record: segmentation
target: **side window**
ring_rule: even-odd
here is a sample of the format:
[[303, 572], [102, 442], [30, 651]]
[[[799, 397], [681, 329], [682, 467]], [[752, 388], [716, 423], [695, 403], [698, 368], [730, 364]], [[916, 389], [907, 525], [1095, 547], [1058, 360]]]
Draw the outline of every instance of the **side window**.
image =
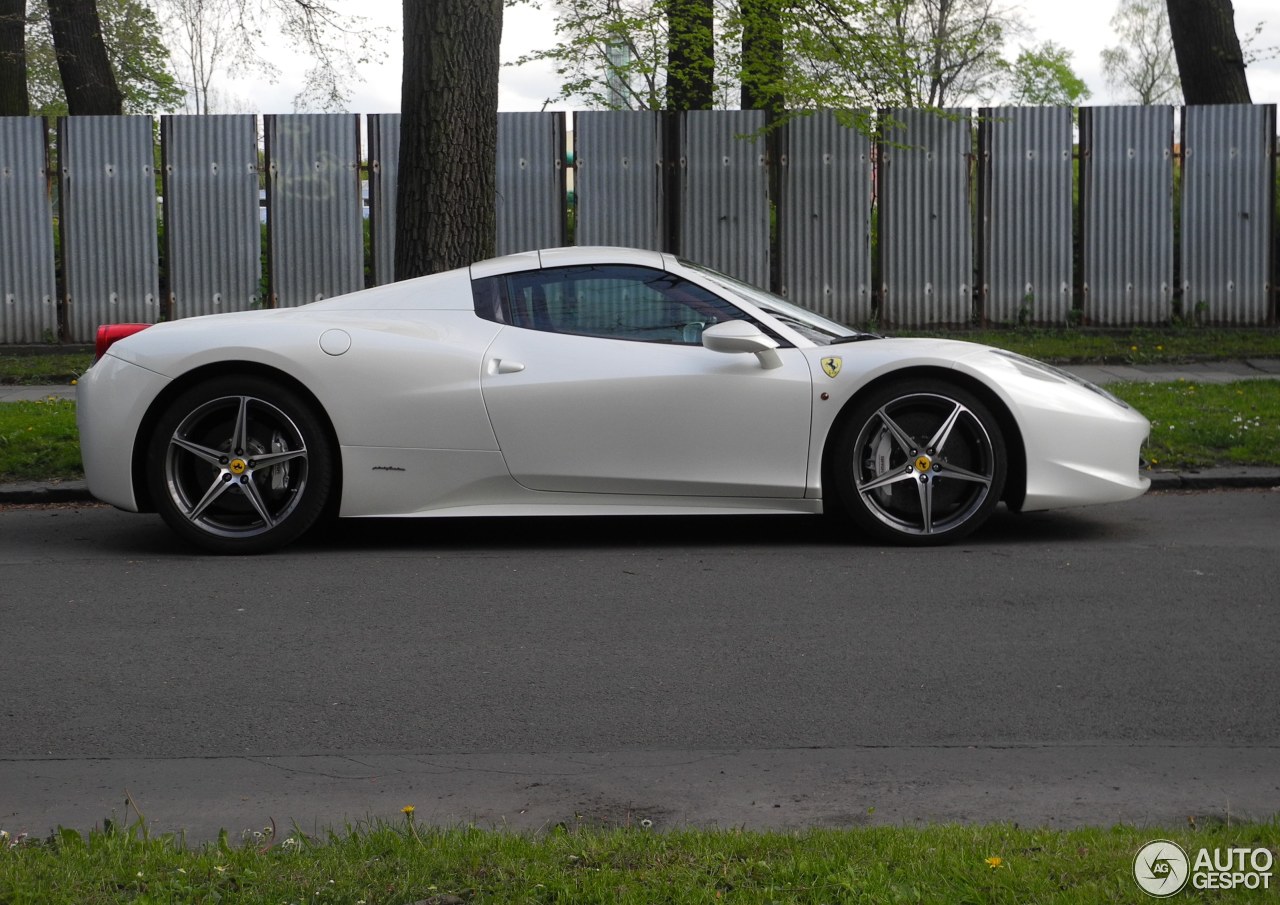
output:
[[477, 315], [481, 318], [499, 323], [509, 323], [508, 308], [506, 300], [506, 278], [502, 276], [480, 278], [472, 282], [474, 304]]
[[525, 272], [475, 281], [474, 288], [477, 313], [486, 319], [534, 330], [635, 341], [700, 345], [702, 329], [716, 323], [747, 317], [741, 310], [707, 290], [664, 271], [644, 267], [611, 265], [587, 265]]

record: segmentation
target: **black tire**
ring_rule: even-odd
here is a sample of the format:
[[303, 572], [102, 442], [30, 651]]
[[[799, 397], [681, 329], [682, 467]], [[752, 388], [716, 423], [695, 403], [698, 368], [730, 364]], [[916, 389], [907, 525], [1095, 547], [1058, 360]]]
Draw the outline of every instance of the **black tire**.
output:
[[968, 535], [987, 519], [1002, 496], [1007, 472], [1007, 452], [998, 421], [977, 397], [960, 387], [936, 380], [912, 380], [881, 385], [857, 401], [835, 436], [829, 472], [840, 507], [859, 529], [877, 538], [898, 544], [918, 546], [944, 544]]
[[291, 390], [265, 378], [224, 376], [193, 387], [174, 400], [159, 420], [147, 450], [147, 479], [151, 496], [162, 518], [184, 539], [208, 551], [223, 554], [252, 554], [278, 549], [304, 534], [323, 513], [333, 485], [334, 455], [328, 432], [312, 407]]

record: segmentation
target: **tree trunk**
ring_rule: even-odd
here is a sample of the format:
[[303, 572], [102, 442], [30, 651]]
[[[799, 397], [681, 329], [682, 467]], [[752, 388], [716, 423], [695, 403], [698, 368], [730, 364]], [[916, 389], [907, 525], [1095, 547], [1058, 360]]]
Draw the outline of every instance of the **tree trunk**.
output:
[[24, 116], [29, 114], [29, 101], [27, 89], [27, 73], [25, 49], [25, 0], [0, 0], [0, 116]]
[[1231, 0], [1167, 0], [1170, 28], [1184, 97], [1187, 104], [1250, 104], [1251, 99], [1245, 72], [1245, 64], [1234, 22], [1234, 11]]
[[96, 0], [49, 0], [50, 22], [58, 66], [70, 115], [121, 115], [123, 108], [123, 96], [117, 84], [106, 50]]
[[668, 27], [667, 106], [670, 110], [710, 110], [714, 102], [714, 0], [669, 0], [667, 9]]
[[765, 110], [770, 123], [775, 122], [781, 114], [785, 102], [780, 88], [784, 74], [782, 27], [780, 17], [779, 0], [740, 0], [739, 8], [742, 21], [742, 55], [740, 105], [743, 110]]
[[503, 0], [403, 0], [404, 44], [401, 138], [396, 217], [396, 279], [405, 279], [459, 267], [494, 255], [495, 231], [497, 104]]

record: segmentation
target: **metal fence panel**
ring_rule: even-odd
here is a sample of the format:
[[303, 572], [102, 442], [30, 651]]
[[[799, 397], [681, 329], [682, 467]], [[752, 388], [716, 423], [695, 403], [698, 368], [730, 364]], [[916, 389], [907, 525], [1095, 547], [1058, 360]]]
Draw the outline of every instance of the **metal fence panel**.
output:
[[549, 113], [499, 113], [498, 118], [496, 185], [497, 254], [501, 255], [542, 248], [559, 247], [566, 244], [565, 214], [566, 200], [564, 163], [565, 155], [565, 120], [563, 112]]
[[250, 115], [221, 116], [165, 116], [160, 120], [164, 166], [164, 211], [168, 296], [174, 318], [246, 310], [261, 303], [261, 238], [256, 116]]
[[973, 251], [970, 200], [970, 159], [972, 143], [969, 109], [947, 109], [942, 115], [920, 110], [891, 110], [884, 113], [887, 139], [880, 146], [881, 197], [879, 231], [882, 266], [881, 314], [886, 322], [901, 326], [969, 323], [973, 309]]
[[1074, 296], [1073, 265], [1073, 124], [1071, 108], [1055, 107], [1007, 108], [986, 108], [980, 112], [979, 151], [982, 173], [982, 237], [981, 258], [983, 313], [988, 322], [1066, 324]]
[[871, 141], [854, 127], [841, 124], [833, 113], [824, 112], [792, 119], [786, 126], [778, 215], [781, 292], [793, 302], [842, 322], [856, 324], [868, 321], [872, 312], [872, 282], [870, 248], [870, 221], [873, 183]]
[[1270, 320], [1270, 257], [1273, 224], [1272, 203], [1276, 133], [1276, 105], [1187, 106], [1183, 115], [1182, 220], [1181, 241], [1184, 315], [1222, 324], [1261, 324]]
[[361, 289], [364, 283], [362, 208], [359, 168], [359, 116], [347, 114], [295, 114], [265, 116], [266, 149], [268, 172], [267, 192], [271, 287], [276, 307], [291, 307]]
[[100, 323], [155, 322], [159, 316], [157, 218], [157, 188], [154, 169], [153, 120], [148, 116], [79, 116], [59, 118], [59, 134], [61, 215], [60, 219], [65, 286], [66, 327], [70, 341], [91, 342]]
[[1106, 325], [1155, 324], [1166, 320], [1171, 314], [1173, 279], [1173, 107], [1089, 107], [1081, 109], [1081, 150], [1083, 162], [1082, 238], [1084, 313], [1092, 323]]
[[767, 162], [763, 137], [758, 137], [765, 125], [764, 111], [690, 111], [684, 115], [680, 239], [680, 252], [688, 258], [766, 289], [770, 285], [770, 218]]
[[32, 343], [52, 339], [57, 328], [56, 283], [53, 237], [52, 210], [48, 190], [46, 127], [44, 119], [39, 117], [0, 117], [0, 343]]
[[576, 202], [575, 244], [628, 246], [654, 250], [663, 250], [662, 213], [664, 209], [662, 139], [660, 114], [653, 112], [604, 111], [574, 113], [574, 194]]
[[377, 114], [368, 116], [369, 182], [369, 208], [373, 277], [374, 285], [382, 285], [394, 282], [396, 205], [400, 148], [400, 114]]

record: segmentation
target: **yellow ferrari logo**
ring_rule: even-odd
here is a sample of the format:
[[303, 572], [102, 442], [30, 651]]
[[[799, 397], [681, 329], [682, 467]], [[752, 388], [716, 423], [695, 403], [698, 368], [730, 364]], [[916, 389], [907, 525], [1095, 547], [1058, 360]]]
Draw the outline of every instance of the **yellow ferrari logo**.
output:
[[922, 455], [917, 458], [915, 464], [917, 471], [923, 473], [928, 471], [932, 464], [930, 458], [927, 456]]
[[229, 469], [233, 474], [238, 476], [243, 474], [246, 470], [247, 464], [243, 459], [237, 458], [231, 461], [229, 465]]
[[839, 374], [842, 366], [842, 359], [839, 357], [828, 357], [821, 360], [821, 365], [823, 370], [829, 377], [834, 378]]

